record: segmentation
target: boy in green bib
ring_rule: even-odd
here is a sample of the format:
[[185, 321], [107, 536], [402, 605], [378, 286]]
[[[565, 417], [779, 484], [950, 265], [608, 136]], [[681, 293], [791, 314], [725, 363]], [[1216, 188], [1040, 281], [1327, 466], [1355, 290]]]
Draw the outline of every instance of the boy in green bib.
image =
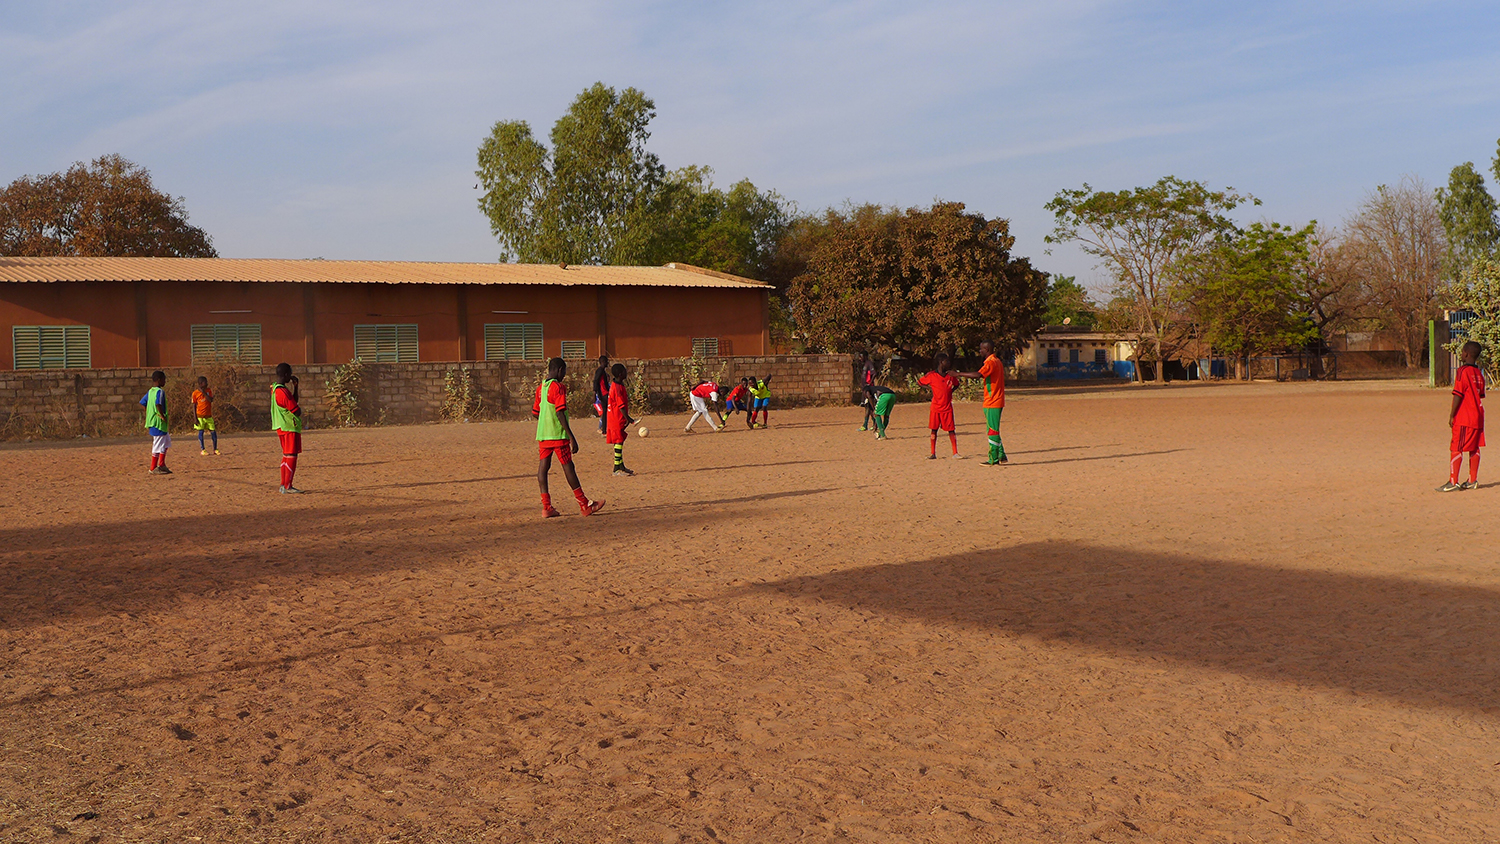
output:
[[553, 455], [557, 456], [565, 477], [579, 503], [581, 514], [585, 516], [593, 515], [604, 506], [604, 500], [592, 501], [583, 493], [573, 462], [573, 455], [579, 446], [568, 422], [566, 389], [562, 381], [566, 373], [566, 364], [560, 357], [549, 360], [547, 376], [537, 389], [533, 406], [533, 414], [538, 420], [536, 439], [539, 447], [538, 479], [545, 518], [555, 517], [561, 515], [552, 505], [549, 492], [548, 477]]
[[152, 386], [139, 402], [145, 409], [145, 426], [152, 438], [152, 451], [149, 473], [154, 474], [172, 474], [171, 470], [167, 468], [166, 459], [171, 440], [168, 428], [168, 417], [164, 390], [165, 376], [163, 371], [157, 370], [151, 376]]

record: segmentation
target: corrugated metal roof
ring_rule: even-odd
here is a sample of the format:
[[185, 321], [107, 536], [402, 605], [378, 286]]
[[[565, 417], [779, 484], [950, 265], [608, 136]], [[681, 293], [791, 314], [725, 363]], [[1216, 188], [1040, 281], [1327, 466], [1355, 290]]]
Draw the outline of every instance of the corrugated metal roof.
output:
[[699, 288], [766, 288], [766, 283], [682, 264], [670, 264], [660, 267], [431, 262], [361, 261], [309, 259], [141, 258], [89, 257], [0, 257], [0, 282], [169, 281], [375, 283], [406, 284], [513, 284], [694, 287]]

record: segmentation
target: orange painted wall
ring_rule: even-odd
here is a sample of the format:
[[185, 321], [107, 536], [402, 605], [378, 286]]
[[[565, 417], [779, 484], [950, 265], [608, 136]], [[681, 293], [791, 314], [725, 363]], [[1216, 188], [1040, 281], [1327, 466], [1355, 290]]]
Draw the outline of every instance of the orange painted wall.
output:
[[613, 288], [606, 291], [606, 312], [611, 354], [622, 357], [654, 358], [685, 356], [691, 354], [691, 340], [695, 337], [718, 337], [721, 355], [760, 355], [771, 351], [762, 347], [764, 324], [764, 292], [759, 290], [729, 289], [664, 288]]
[[315, 341], [316, 362], [340, 363], [354, 358], [354, 325], [359, 324], [390, 324], [415, 323], [418, 327], [419, 361], [452, 361], [459, 360], [456, 287], [451, 285], [401, 285], [377, 283], [361, 284], [330, 283], [314, 285]]
[[[127, 283], [0, 283], [0, 370], [15, 367], [8, 329], [13, 325], [90, 324], [94, 368], [190, 365], [192, 324], [260, 323], [264, 363], [339, 363], [353, 358], [355, 324], [416, 323], [420, 361], [483, 360], [485, 323], [542, 322], [544, 355], [560, 356], [562, 340], [585, 340], [588, 358], [600, 355], [598, 303], [604, 302], [608, 354], [621, 357], [675, 357], [690, 354], [693, 337], [718, 337], [723, 355], [756, 355], [768, 352], [763, 347], [765, 293], [759, 290], [658, 287], [610, 287], [557, 287], [525, 285], [466, 286], [467, 349], [459, 349], [459, 287], [452, 285], [326, 284], [223, 282], [144, 282], [146, 305], [146, 361], [138, 360], [136, 333], [136, 285]], [[314, 313], [314, 361], [306, 360], [305, 293], [311, 288]]]
[[0, 339], [0, 369], [14, 369], [11, 327], [18, 325], [89, 325], [93, 368], [137, 367], [136, 318], [134, 291], [129, 283], [9, 283], [0, 285], [0, 328], [5, 332]]
[[[554, 287], [531, 285], [498, 285], [494, 286], [471, 286], [467, 288], [469, 348], [466, 360], [484, 360], [484, 325], [490, 323], [543, 323], [543, 354], [549, 358], [561, 355], [561, 343], [565, 340], [584, 340], [587, 344], [589, 358], [598, 356], [597, 288], [592, 286]], [[522, 311], [526, 313], [493, 313], [497, 311]]]
[[[197, 324], [240, 324], [253, 323], [261, 325], [263, 363], [272, 364], [282, 361], [304, 362], [305, 350], [302, 285], [240, 282], [154, 282], [146, 284], [147, 344], [148, 366], [186, 366], [191, 364], [191, 326]], [[216, 311], [246, 311], [250, 313], [212, 313]]]

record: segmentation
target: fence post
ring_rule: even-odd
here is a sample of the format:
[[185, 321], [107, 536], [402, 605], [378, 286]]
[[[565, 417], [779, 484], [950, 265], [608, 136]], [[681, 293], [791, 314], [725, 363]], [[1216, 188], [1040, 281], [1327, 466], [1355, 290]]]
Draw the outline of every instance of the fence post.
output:
[[1428, 329], [1429, 369], [1428, 386], [1431, 388], [1438, 386], [1436, 369], [1437, 363], [1437, 345], [1436, 341], [1437, 337], [1436, 324], [1436, 320], [1429, 320]]

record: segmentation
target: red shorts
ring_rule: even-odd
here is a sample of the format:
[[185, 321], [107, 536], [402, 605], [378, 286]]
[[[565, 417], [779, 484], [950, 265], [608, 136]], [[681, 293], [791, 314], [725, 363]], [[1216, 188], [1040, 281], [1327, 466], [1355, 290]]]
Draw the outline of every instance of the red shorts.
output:
[[940, 408], [935, 406], [931, 407], [929, 417], [929, 430], [942, 430], [948, 432], [955, 432], [955, 426], [953, 409], [950, 405]]
[[1483, 428], [1473, 428], [1456, 425], [1452, 429], [1452, 438], [1450, 448], [1451, 453], [1467, 452], [1471, 453], [1478, 452], [1480, 448], [1485, 445]]
[[623, 444], [628, 434], [623, 418], [616, 418], [610, 417], [606, 423], [606, 442], [612, 445]]
[[538, 442], [539, 450], [539, 458], [544, 460], [555, 454], [561, 464], [566, 465], [572, 463], [573, 455], [568, 440], [546, 440]]
[[278, 430], [277, 432], [281, 445], [283, 455], [293, 455], [300, 454], [302, 450], [301, 436], [300, 432], [287, 432]]

